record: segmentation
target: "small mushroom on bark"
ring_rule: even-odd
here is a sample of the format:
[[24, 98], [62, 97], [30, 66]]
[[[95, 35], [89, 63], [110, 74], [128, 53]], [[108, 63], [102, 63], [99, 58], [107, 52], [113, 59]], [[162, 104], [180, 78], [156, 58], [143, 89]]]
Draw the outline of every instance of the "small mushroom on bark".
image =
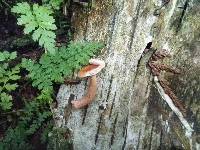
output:
[[80, 99], [71, 101], [72, 106], [77, 109], [82, 108], [86, 106], [91, 103], [94, 99], [96, 95], [97, 87], [97, 83], [96, 74], [100, 72], [105, 66], [105, 62], [100, 60], [94, 59], [90, 59], [89, 62], [90, 64], [82, 68], [78, 73], [78, 77], [80, 78], [89, 77], [89, 81], [88, 88], [86, 95], [84, 96]]

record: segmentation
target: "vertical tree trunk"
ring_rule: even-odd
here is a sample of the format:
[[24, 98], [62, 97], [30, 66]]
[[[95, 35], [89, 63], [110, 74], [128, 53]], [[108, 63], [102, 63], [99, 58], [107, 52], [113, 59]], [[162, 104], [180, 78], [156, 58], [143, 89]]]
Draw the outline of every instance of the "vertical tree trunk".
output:
[[[160, 49], [164, 47], [168, 49], [174, 54], [170, 61], [164, 63], [181, 67], [183, 61], [189, 57], [186, 53], [188, 45], [184, 46], [186, 40], [180, 41], [178, 37], [185, 36], [189, 45], [197, 38], [195, 31], [199, 33], [199, 21], [195, 18], [193, 9], [197, 10], [196, 17], [199, 16], [199, 2], [195, 1], [189, 1], [190, 7], [186, 6], [188, 1], [182, 3], [177, 0], [171, 0], [170, 2], [159, 0], [126, 0], [96, 0], [96, 7], [88, 12], [78, 10], [74, 12], [72, 20], [75, 30], [75, 40], [99, 41], [105, 43], [107, 47], [102, 50], [102, 54], [98, 57], [106, 61], [106, 67], [101, 73], [97, 75], [98, 85], [98, 93], [93, 103], [84, 109], [76, 110], [71, 108], [68, 104], [72, 99], [77, 99], [82, 97], [86, 91], [87, 87], [87, 81], [83, 81], [77, 85], [62, 85], [57, 96], [58, 106], [55, 110], [55, 114], [57, 126], [71, 129], [73, 136], [73, 145], [75, 150], [90, 150], [95, 149], [100, 150], [117, 149], [169, 149], [173, 147], [177, 147], [187, 149], [198, 149], [198, 144], [194, 136], [189, 139], [185, 133], [184, 128], [179, 120], [167, 104], [160, 95], [155, 85], [150, 71], [147, 65], [148, 61], [154, 51], [152, 49], [142, 57], [143, 51], [149, 42], [153, 42], [153, 47]], [[199, 108], [192, 107], [193, 103], [200, 104], [197, 102], [188, 102], [190, 98], [197, 98], [199, 94], [185, 98], [186, 106], [190, 108], [190, 112], [196, 116], [196, 120], [194, 124], [198, 126], [198, 112]], [[175, 82], [179, 79], [181, 85], [181, 79], [172, 75], [164, 74], [164, 77], [174, 79], [170, 81], [175, 93], [181, 98], [180, 94], [184, 95], [183, 89], [177, 87]], [[199, 85], [190, 86], [185, 84], [185, 88], [190, 87], [199, 93]], [[199, 79], [196, 75], [191, 80], [199, 83]], [[198, 135], [197, 127], [192, 135]], [[197, 50], [193, 47], [196, 61]], [[179, 5], [183, 5], [184, 8], [179, 9]], [[183, 26], [187, 26], [188, 30], [184, 30]], [[187, 83], [187, 75], [183, 80]], [[181, 44], [183, 51], [179, 51]], [[179, 53], [181, 58], [175, 57]], [[103, 110], [102, 105], [107, 107]], [[193, 62], [188, 63], [193, 65]]]

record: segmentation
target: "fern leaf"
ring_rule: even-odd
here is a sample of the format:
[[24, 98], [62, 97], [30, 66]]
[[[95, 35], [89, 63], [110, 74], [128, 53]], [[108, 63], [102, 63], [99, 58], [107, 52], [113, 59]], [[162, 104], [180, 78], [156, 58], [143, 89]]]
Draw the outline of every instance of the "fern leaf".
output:
[[12, 8], [12, 12], [19, 14], [20, 14], [20, 17], [16, 20], [18, 20], [17, 24], [19, 25], [23, 25], [25, 26], [24, 31], [25, 34], [29, 34], [32, 33], [32, 37], [34, 41], [39, 41], [39, 45], [44, 47], [46, 51], [50, 51], [48, 52], [53, 53], [55, 52], [55, 40], [56, 36], [54, 32], [53, 31], [57, 29], [56, 25], [55, 24], [55, 20], [51, 14], [53, 13], [52, 10], [47, 7], [43, 6], [39, 6], [38, 4], [33, 4], [33, 6], [31, 6], [26, 2], [22, 3], [19, 3], [15, 6]]
[[0, 106], [1, 106], [3, 110], [7, 110], [11, 109], [12, 105], [12, 101], [11, 103], [12, 97], [11, 96], [3, 92], [3, 94], [2, 92], [0, 96], [1, 96]]
[[31, 7], [30, 6], [27, 2], [22, 2], [24, 3], [17, 3], [17, 5], [12, 8], [11, 11], [15, 13], [22, 14], [26, 14], [26, 13], [31, 11]]
[[[10, 108], [12, 105], [12, 101], [11, 103], [12, 97], [6, 92], [10, 92], [16, 89], [18, 85], [15, 83], [12, 82], [20, 79], [20, 76], [18, 74], [20, 71], [20, 65], [15, 65], [17, 66], [11, 67], [9, 65], [9, 61], [15, 59], [17, 57], [17, 53], [15, 52], [10, 53], [6, 51], [3, 52], [0, 52], [1, 60], [3, 61], [0, 65], [0, 92], [1, 94], [0, 96], [1, 102], [0, 106], [5, 110]], [[3, 90], [3, 93], [1, 93], [2, 92]]]
[[44, 33], [42, 34], [40, 39], [39, 40], [39, 44], [43, 46], [44, 46], [44, 48], [48, 50], [50, 53], [54, 54], [55, 52], [55, 43], [54, 45], [55, 41], [56, 40], [54, 40], [56, 36], [55, 33], [54, 33], [50, 31], [44, 31], [46, 32], [42, 32]]
[[12, 52], [11, 54], [10, 52], [10, 60], [15, 59], [17, 57], [17, 53], [16, 52]]
[[6, 59], [4, 54], [1, 52], [0, 53], [0, 61], [4, 61]]
[[20, 76], [18, 75], [12, 75], [8, 77], [11, 79], [9, 80], [14, 80], [12, 81], [20, 79]]
[[[20, 65], [18, 65], [13, 68], [11, 70], [10, 76], [13, 75], [18, 74], [20, 71]], [[18, 77], [20, 77], [19, 75]]]
[[41, 35], [43, 30], [41, 30], [43, 29], [39, 27], [37, 30], [36, 29], [32, 35], [33, 40], [36, 41], [40, 38]]
[[7, 83], [4, 87], [7, 91], [11, 91], [15, 90], [18, 86], [16, 83], [14, 84]]
[[[0, 61], [6, 61], [10, 60], [15, 59], [17, 55], [16, 52], [8, 53], [10, 52], [5, 51], [4, 52], [0, 52]], [[7, 68], [5, 65], [4, 68]]]
[[24, 32], [25, 34], [29, 34], [30, 33], [36, 29], [37, 25], [33, 20], [31, 23], [30, 21], [30, 23], [25, 25]]

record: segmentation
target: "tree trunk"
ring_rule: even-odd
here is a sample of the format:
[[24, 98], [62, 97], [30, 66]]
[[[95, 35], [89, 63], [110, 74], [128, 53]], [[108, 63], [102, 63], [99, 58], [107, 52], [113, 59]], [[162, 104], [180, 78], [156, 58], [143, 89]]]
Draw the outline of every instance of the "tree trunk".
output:
[[[174, 147], [184, 149], [199, 149], [199, 107], [200, 79], [198, 75], [200, 72], [200, 55], [199, 50], [200, 44], [199, 40], [200, 30], [200, 3], [196, 0], [173, 0], [169, 1], [157, 0], [102, 0], [96, 0], [96, 7], [89, 11], [83, 10], [77, 10], [73, 12], [72, 20], [75, 30], [75, 40], [97, 41], [104, 42], [106, 46], [98, 57], [106, 62], [106, 66], [101, 73], [97, 74], [98, 86], [98, 90], [96, 98], [87, 108], [76, 110], [67, 105], [71, 100], [80, 98], [86, 93], [87, 87], [87, 81], [83, 80], [79, 85], [62, 85], [57, 96], [58, 107], [55, 110], [56, 126], [68, 128], [72, 131], [73, 141], [73, 146], [75, 150], [90, 150], [95, 149], [100, 150], [117, 149], [153, 149], [170, 149]], [[167, 80], [174, 94], [186, 105], [187, 111], [184, 117], [194, 131], [192, 131], [192, 135], [187, 135], [185, 126], [175, 112], [169, 107], [168, 103], [159, 90], [159, 86], [154, 81], [150, 70], [147, 64], [155, 49], [161, 49], [164, 48], [169, 50], [173, 57], [164, 60], [162, 63], [176, 67], [181, 69], [181, 75], [174, 75], [170, 73], [162, 73], [162, 78]], [[149, 42], [153, 43], [151, 48], [145, 55], [143, 52]]]

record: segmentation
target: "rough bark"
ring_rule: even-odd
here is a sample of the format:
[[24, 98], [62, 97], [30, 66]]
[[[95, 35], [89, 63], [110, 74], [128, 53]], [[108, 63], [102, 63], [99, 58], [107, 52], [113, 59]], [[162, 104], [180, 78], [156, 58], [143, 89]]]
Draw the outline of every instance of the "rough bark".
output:
[[[174, 147], [184, 149], [199, 149], [199, 96], [200, 90], [199, 67], [200, 63], [199, 59], [200, 55], [198, 50], [200, 46], [199, 37], [200, 21], [199, 23], [200, 11], [200, 4], [198, 0], [174, 0], [168, 1], [156, 0], [103, 0], [105, 1], [97, 0], [95, 8], [87, 12], [78, 10], [74, 12], [72, 20], [75, 30], [75, 40], [100, 41], [106, 43], [106, 48], [102, 50], [102, 54], [98, 57], [106, 61], [106, 67], [97, 77], [98, 83], [97, 96], [93, 103], [84, 109], [76, 110], [67, 105], [71, 100], [81, 98], [86, 91], [87, 85], [87, 81], [83, 81], [77, 85], [62, 85], [57, 96], [58, 107], [54, 110], [57, 126], [69, 128], [72, 132], [73, 140], [73, 145], [75, 150], [90, 150], [95, 149], [100, 150], [117, 149], [169, 149]], [[177, 97], [185, 102], [187, 109], [186, 119], [194, 130], [191, 137], [186, 136], [184, 128], [179, 119], [162, 98], [156, 87], [151, 73], [147, 65], [148, 61], [154, 50], [149, 50], [143, 57], [143, 51], [149, 42], [153, 42], [153, 47], [157, 49], [167, 48], [171, 53], [172, 57], [164, 61], [164, 63], [175, 66], [182, 69], [182, 75], [175, 75], [164, 72], [162, 76], [168, 80]], [[103, 104], [106, 108], [102, 109]]]

